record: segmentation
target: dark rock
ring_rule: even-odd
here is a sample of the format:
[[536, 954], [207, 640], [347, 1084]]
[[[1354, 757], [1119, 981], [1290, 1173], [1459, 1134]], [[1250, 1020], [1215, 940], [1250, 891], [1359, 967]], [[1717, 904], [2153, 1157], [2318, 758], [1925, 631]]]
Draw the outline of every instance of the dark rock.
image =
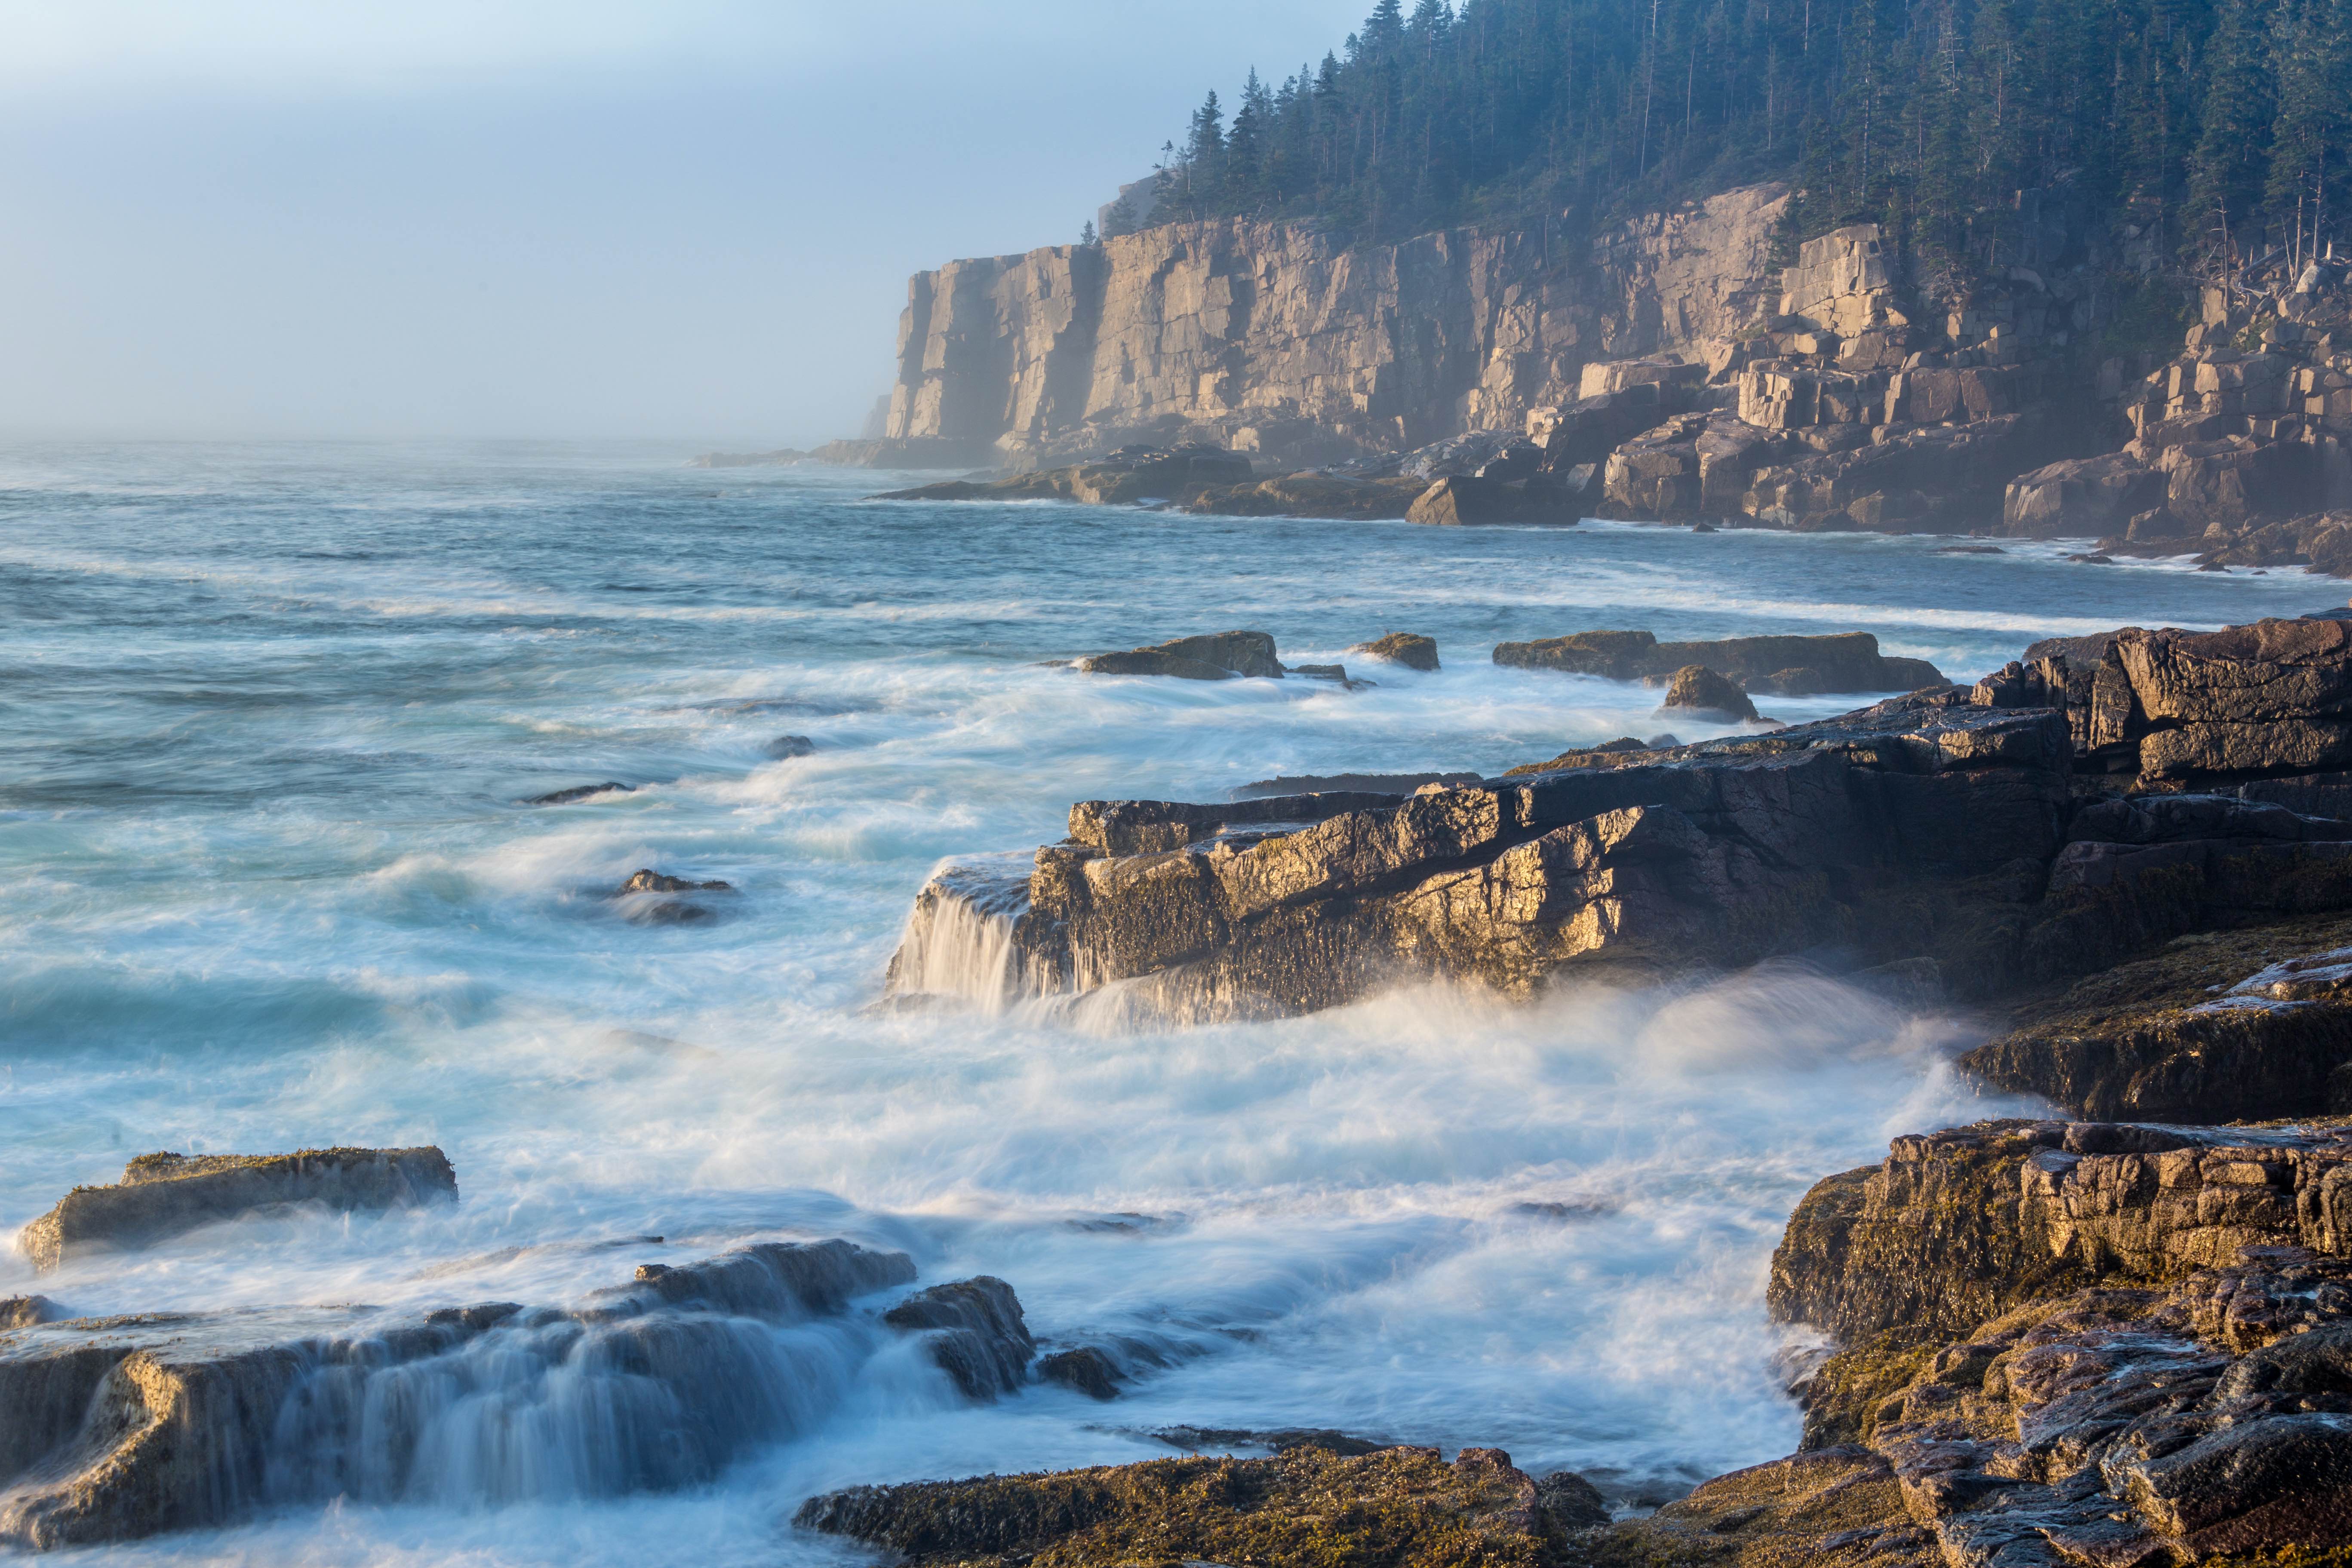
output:
[[547, 805], [576, 803], [606, 794], [633, 793], [636, 786], [615, 781], [599, 784], [572, 787], [525, 799], [521, 804], [532, 805]]
[[37, 1294], [0, 1299], [0, 1330], [28, 1327], [54, 1321], [66, 1315], [47, 1298]]
[[1753, 722], [1759, 716], [1753, 703], [1739, 687], [1700, 664], [1684, 665], [1672, 675], [1669, 691], [1661, 705], [1661, 711], [1671, 710], [1685, 711], [1699, 720], [1727, 722]]
[[615, 896], [625, 897], [646, 894], [668, 894], [699, 891], [733, 891], [731, 885], [722, 880], [696, 881], [663, 874], [649, 868], [640, 868], [628, 879]]
[[143, 1155], [130, 1163], [118, 1185], [75, 1188], [47, 1215], [24, 1226], [18, 1244], [37, 1269], [54, 1269], [66, 1258], [87, 1251], [148, 1247], [195, 1228], [281, 1205], [314, 1204], [346, 1213], [457, 1201], [455, 1171], [438, 1147], [392, 1150], [340, 1148], [277, 1155], [188, 1156], [166, 1152]]
[[1555, 1529], [1566, 1531], [1593, 1528], [1609, 1524], [1612, 1515], [1601, 1494], [1586, 1478], [1575, 1472], [1561, 1470], [1537, 1479], [1536, 1485], [1538, 1504]]
[[2352, 1079], [2341, 1071], [2352, 1058], [2352, 920], [2324, 920], [2180, 938], [2149, 958], [2118, 966], [2016, 1009], [2010, 1030], [1963, 1057], [1961, 1066], [2005, 1089], [2038, 1093], [2088, 1119], [2193, 1122], [2352, 1112]]
[[1285, 671], [1276, 655], [1275, 640], [1269, 634], [1253, 631], [1235, 631], [1181, 638], [1153, 647], [1078, 659], [1074, 668], [1087, 673], [1120, 675], [1165, 675], [1186, 679], [1280, 678]]
[[2063, 460], [2019, 477], [2008, 484], [2003, 511], [2003, 531], [2015, 537], [2042, 539], [2063, 536], [2099, 535], [2121, 531], [2127, 520], [2162, 503], [2167, 483], [2165, 473], [2122, 452], [2095, 458]]
[[[1005, 1563], [1038, 1559], [1068, 1563], [1254, 1563], [1267, 1568], [1326, 1568], [1334, 1563], [1412, 1564], [1413, 1568], [1486, 1568], [1550, 1562], [1545, 1495], [1498, 1450], [1468, 1448], [1450, 1466], [1431, 1447], [1392, 1447], [1349, 1458], [1302, 1443], [1268, 1458], [1186, 1458], [1060, 1473], [856, 1488], [812, 1499], [795, 1514], [795, 1524], [893, 1551], [913, 1564]], [[1551, 1492], [1571, 1520], [1587, 1517], [1586, 1499], [1563, 1484]]]
[[1236, 801], [1336, 793], [1369, 795], [1409, 795], [1428, 784], [1473, 784], [1482, 782], [1479, 773], [1465, 772], [1433, 772], [1412, 773], [1350, 773], [1332, 775], [1285, 775], [1244, 784], [1232, 792]]
[[1414, 634], [1390, 633], [1372, 642], [1355, 646], [1347, 651], [1399, 664], [1412, 669], [1432, 673], [1440, 668], [1436, 644], [1433, 638]]
[[1660, 642], [1647, 631], [1588, 631], [1538, 641], [1498, 644], [1492, 657], [1496, 664], [1603, 676], [1616, 679], [1668, 679], [1684, 665], [1701, 664], [1727, 677], [1747, 691], [1797, 695], [1850, 691], [1909, 690], [1945, 683], [1941, 675], [1927, 662], [1882, 655], [1873, 634], [1856, 633], [1815, 637], [1759, 637], [1708, 642]]
[[808, 737], [786, 733], [769, 742], [764, 749], [766, 755], [772, 759], [785, 760], [813, 755], [816, 748]]
[[1018, 1389], [1024, 1382], [1035, 1348], [1013, 1289], [1002, 1279], [984, 1276], [967, 1280], [932, 1287], [907, 1299], [885, 1313], [883, 1321], [891, 1327], [925, 1333], [929, 1354], [969, 1398], [988, 1401]]
[[1465, 477], [1440, 479], [1412, 503], [1405, 515], [1409, 522], [1437, 525], [1458, 525], [1521, 521], [1526, 509], [1524, 496], [1494, 480]]
[[1065, 1385], [1101, 1401], [1116, 1399], [1121, 1376], [1114, 1363], [1098, 1348], [1087, 1346], [1045, 1355], [1035, 1365], [1042, 1380]]
[[1365, 479], [1322, 474], [1304, 473], [1206, 490], [1188, 503], [1190, 510], [1202, 513], [1232, 516], [1274, 516], [1360, 521], [1402, 518], [1426, 488], [1426, 481], [1415, 479]]

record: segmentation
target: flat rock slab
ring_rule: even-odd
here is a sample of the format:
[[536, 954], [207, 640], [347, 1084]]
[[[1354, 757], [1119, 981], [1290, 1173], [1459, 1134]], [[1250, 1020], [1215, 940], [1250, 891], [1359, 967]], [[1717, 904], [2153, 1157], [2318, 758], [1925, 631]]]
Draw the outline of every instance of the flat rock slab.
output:
[[47, 1214], [26, 1226], [18, 1242], [37, 1268], [48, 1271], [77, 1253], [147, 1247], [191, 1230], [279, 1205], [317, 1204], [342, 1212], [373, 1211], [457, 1200], [455, 1171], [441, 1149], [426, 1147], [393, 1150], [340, 1148], [268, 1156], [151, 1154], [133, 1160], [117, 1185], [76, 1188]]

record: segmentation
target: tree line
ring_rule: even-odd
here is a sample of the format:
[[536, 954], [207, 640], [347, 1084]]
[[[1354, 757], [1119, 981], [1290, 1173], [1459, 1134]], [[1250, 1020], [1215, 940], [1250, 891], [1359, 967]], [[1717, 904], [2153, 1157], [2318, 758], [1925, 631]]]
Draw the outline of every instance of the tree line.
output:
[[[2345, 0], [1380, 0], [1360, 30], [1322, 59], [1269, 84], [1253, 69], [1229, 106], [1213, 91], [1162, 155], [1150, 222], [1229, 215], [1310, 221], [1379, 241], [1463, 223], [1503, 222], [1589, 228], [1637, 211], [1769, 176], [1795, 183], [1790, 238], [1875, 220], [1922, 259], [1973, 270], [2045, 259], [2049, 234], [2138, 236], [2169, 263], [2210, 267], [2282, 247], [2299, 258], [2352, 236], [2352, 4]], [[1130, 203], [1111, 212], [1111, 232], [1138, 223]]]

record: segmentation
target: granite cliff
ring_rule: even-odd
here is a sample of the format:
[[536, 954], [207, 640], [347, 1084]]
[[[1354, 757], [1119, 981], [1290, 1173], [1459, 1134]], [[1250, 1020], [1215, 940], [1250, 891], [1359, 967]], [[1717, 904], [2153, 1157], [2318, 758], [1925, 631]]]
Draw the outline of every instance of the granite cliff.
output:
[[1575, 255], [1546, 231], [1447, 229], [1391, 245], [1349, 248], [1342, 235], [1240, 219], [1171, 224], [1085, 246], [954, 262], [914, 278], [899, 333], [899, 369], [886, 437], [927, 451], [952, 442], [974, 463], [1021, 468], [1074, 459], [1140, 440], [1197, 439], [1297, 464], [1417, 446], [1469, 429], [1521, 426], [1528, 411], [1574, 386], [1585, 363], [1651, 355], [1698, 357], [1705, 343], [1731, 337], [1778, 304], [1771, 247], [1789, 196], [1781, 184], [1748, 185], [1672, 212], [1648, 214], [1604, 232]]

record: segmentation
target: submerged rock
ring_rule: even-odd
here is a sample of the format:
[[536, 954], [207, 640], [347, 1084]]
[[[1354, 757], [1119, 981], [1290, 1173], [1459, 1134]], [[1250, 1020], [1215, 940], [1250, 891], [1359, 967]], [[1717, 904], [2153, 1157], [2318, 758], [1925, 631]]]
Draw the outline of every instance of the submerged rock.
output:
[[697, 881], [660, 873], [650, 868], [639, 868], [625, 883], [615, 896], [625, 897], [646, 894], [669, 894], [696, 891], [733, 891], [731, 884], [722, 880]]
[[788, 760], [813, 755], [817, 748], [808, 737], [786, 733], [768, 742], [764, 749], [765, 754], [772, 760]]
[[521, 804], [532, 805], [549, 805], [576, 803], [606, 794], [633, 793], [636, 786], [617, 781], [566, 788], [527, 798]]
[[1097, 1347], [1086, 1346], [1050, 1354], [1039, 1360], [1035, 1368], [1042, 1381], [1066, 1385], [1103, 1402], [1117, 1398], [1121, 1374], [1112, 1360]]
[[1548, 1477], [1540, 1486], [1515, 1468], [1502, 1450], [1468, 1448], [1449, 1466], [1433, 1447], [1390, 1447], [1349, 1458], [1302, 1443], [1269, 1458], [1192, 1458], [1067, 1472], [856, 1488], [813, 1498], [795, 1515], [795, 1524], [894, 1551], [914, 1564], [1049, 1563], [1072, 1568], [1144, 1563], [1252, 1563], [1265, 1568], [1327, 1568], [1335, 1563], [1394, 1563], [1423, 1568], [1536, 1568], [1552, 1562], [1555, 1545], [1566, 1531], [1590, 1527], [1591, 1489]]
[[884, 1321], [891, 1327], [923, 1333], [929, 1354], [969, 1398], [989, 1401], [1021, 1387], [1036, 1350], [1015, 1292], [1003, 1280], [983, 1275], [971, 1279], [931, 1287], [907, 1299], [884, 1314]]
[[913, 1279], [909, 1258], [834, 1242], [760, 1245], [677, 1268], [653, 1268], [575, 1310], [531, 1310], [503, 1301], [415, 1313], [344, 1307], [68, 1320], [0, 1334], [0, 1543], [41, 1549], [131, 1540], [167, 1531], [219, 1526], [270, 1506], [434, 1502], [453, 1506], [598, 1497], [706, 1483], [745, 1447], [789, 1435], [837, 1374], [831, 1350], [799, 1360], [772, 1325], [841, 1314], [854, 1298]]
[[1177, 639], [1158, 646], [1080, 658], [1074, 667], [1086, 673], [1118, 675], [1154, 675], [1199, 679], [1226, 679], [1239, 677], [1280, 679], [1284, 672], [1272, 635], [1255, 631], [1234, 631]]
[[1425, 672], [1434, 672], [1440, 668], [1436, 643], [1433, 638], [1416, 634], [1389, 633], [1371, 642], [1357, 645], [1346, 651], [1402, 665], [1406, 668]]
[[1678, 668], [1671, 678], [1669, 691], [1661, 705], [1661, 714], [1668, 710], [1685, 711], [1694, 718], [1722, 722], [1755, 722], [1759, 716], [1753, 702], [1738, 685], [1701, 665], [1690, 664]]
[[38, 1269], [54, 1269], [67, 1258], [88, 1251], [144, 1248], [202, 1226], [278, 1205], [314, 1204], [347, 1213], [457, 1201], [458, 1185], [452, 1166], [437, 1146], [391, 1150], [340, 1148], [277, 1155], [188, 1156], [164, 1152], [133, 1159], [117, 1185], [75, 1188], [47, 1215], [25, 1226], [18, 1244]]

